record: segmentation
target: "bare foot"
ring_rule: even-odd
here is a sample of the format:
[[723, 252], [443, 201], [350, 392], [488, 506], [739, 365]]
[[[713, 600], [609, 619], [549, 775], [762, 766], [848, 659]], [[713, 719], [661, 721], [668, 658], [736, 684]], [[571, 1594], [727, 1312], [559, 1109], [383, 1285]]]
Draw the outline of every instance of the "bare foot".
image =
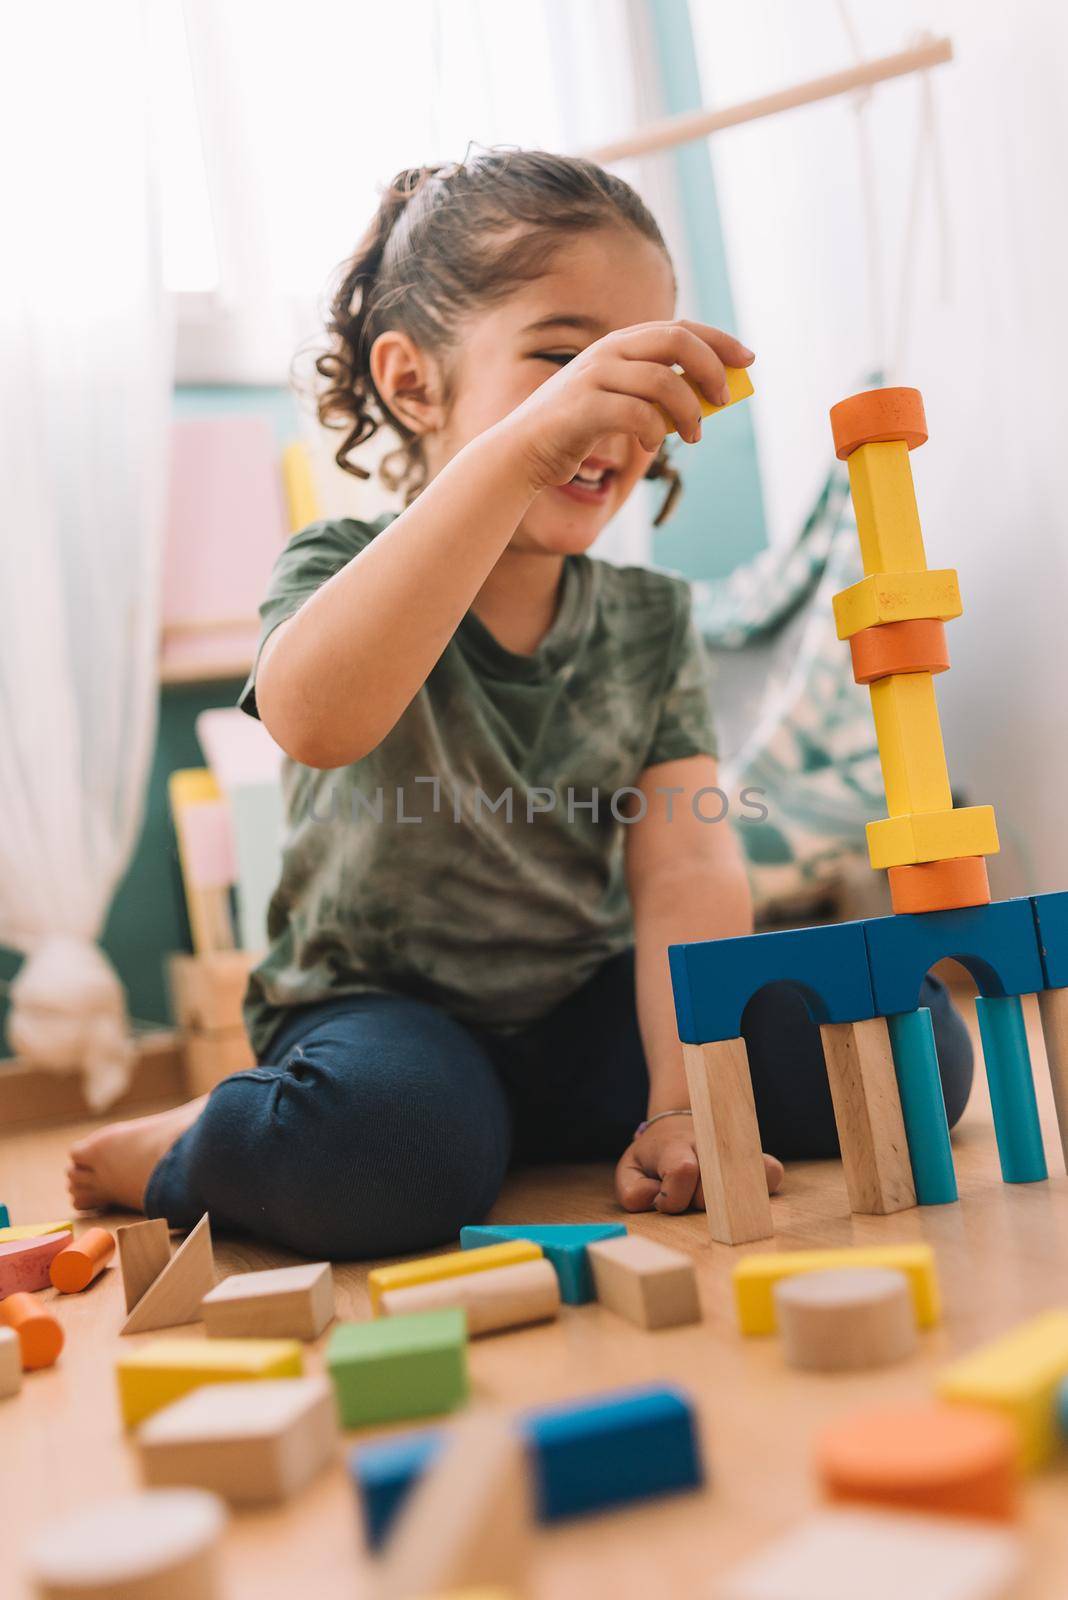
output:
[[74, 1208], [80, 1211], [103, 1209], [116, 1205], [138, 1211], [144, 1210], [144, 1191], [155, 1165], [177, 1140], [197, 1120], [208, 1096], [202, 1096], [176, 1108], [137, 1119], [115, 1123], [91, 1133], [71, 1147], [67, 1180]]
[[765, 1152], [763, 1157], [769, 1194], [776, 1194], [783, 1183], [784, 1175], [784, 1167], [781, 1161]]

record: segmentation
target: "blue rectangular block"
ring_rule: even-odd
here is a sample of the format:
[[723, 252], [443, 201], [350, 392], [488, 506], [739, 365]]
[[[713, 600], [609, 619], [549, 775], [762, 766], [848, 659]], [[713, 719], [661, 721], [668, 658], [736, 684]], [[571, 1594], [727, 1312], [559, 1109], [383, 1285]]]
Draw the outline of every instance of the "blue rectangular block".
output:
[[[704, 1478], [692, 1404], [685, 1392], [670, 1386], [646, 1386], [529, 1410], [516, 1420], [529, 1449], [534, 1475], [536, 1509], [539, 1520], [549, 1523], [659, 1495], [699, 1487]], [[410, 1491], [443, 1450], [447, 1436], [443, 1429], [429, 1429], [394, 1437], [353, 1451], [349, 1468], [361, 1503], [369, 1546], [379, 1548]]]
[[1034, 915], [1045, 987], [1050, 989], [1068, 987], [1068, 892], [1062, 891], [1037, 895], [1030, 897]]
[[740, 1037], [743, 1012], [751, 997], [770, 982], [788, 982], [801, 996], [816, 1023], [856, 1021], [875, 1016], [863, 922], [848, 923], [687, 943], [668, 947], [679, 1037], [685, 1043], [705, 1043]]
[[958, 910], [896, 915], [864, 922], [876, 1014], [886, 1016], [918, 1009], [923, 978], [934, 963], [951, 956], [968, 969], [984, 999], [1033, 993], [1044, 986], [1031, 900], [1019, 898]]
[[529, 1240], [539, 1245], [557, 1273], [562, 1300], [569, 1304], [583, 1304], [594, 1299], [594, 1288], [586, 1248], [591, 1243], [626, 1235], [627, 1227], [621, 1224], [519, 1224], [466, 1226], [461, 1229], [460, 1240], [462, 1249], [472, 1249], [513, 1240]]
[[0, 1204], [0, 1227], [6, 1227], [10, 1226], [10, 1220], [8, 1208], [5, 1204]]

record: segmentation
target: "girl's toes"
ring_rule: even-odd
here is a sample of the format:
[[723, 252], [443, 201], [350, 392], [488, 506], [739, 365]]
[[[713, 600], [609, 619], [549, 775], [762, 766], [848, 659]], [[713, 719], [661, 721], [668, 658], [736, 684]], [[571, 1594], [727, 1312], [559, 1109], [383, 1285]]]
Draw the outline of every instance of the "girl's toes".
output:
[[782, 1163], [772, 1155], [764, 1154], [764, 1161], [768, 1190], [771, 1195], [777, 1193], [781, 1186], [784, 1178], [784, 1168]]

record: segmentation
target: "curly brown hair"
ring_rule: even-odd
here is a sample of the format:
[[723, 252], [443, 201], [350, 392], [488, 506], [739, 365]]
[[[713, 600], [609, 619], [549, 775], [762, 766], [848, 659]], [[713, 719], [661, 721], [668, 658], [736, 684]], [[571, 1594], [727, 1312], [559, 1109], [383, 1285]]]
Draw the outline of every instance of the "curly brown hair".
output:
[[[351, 455], [385, 426], [396, 432], [400, 445], [380, 463], [381, 479], [410, 503], [426, 483], [426, 466], [421, 439], [392, 414], [378, 394], [370, 372], [370, 352], [376, 338], [387, 329], [401, 329], [423, 348], [442, 355], [452, 346], [459, 318], [473, 306], [501, 300], [518, 284], [543, 274], [565, 234], [612, 224], [630, 226], [669, 254], [661, 232], [643, 201], [627, 183], [587, 160], [537, 151], [492, 149], [468, 154], [464, 161], [405, 169], [383, 190], [377, 213], [351, 257], [341, 265], [329, 309], [326, 344], [314, 363], [322, 381], [316, 403], [320, 422], [344, 434], [334, 457], [342, 469], [366, 480], [370, 475]], [[667, 482], [668, 493], [655, 522], [662, 523], [676, 503], [682, 483], [663, 446], [646, 475]]]

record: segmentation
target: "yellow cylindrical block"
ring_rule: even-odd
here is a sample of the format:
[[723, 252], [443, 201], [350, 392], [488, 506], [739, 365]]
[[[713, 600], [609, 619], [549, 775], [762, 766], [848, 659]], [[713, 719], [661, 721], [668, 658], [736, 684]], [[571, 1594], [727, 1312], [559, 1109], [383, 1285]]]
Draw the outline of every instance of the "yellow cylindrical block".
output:
[[902, 441], [865, 444], [857, 449], [848, 457], [848, 470], [865, 574], [927, 570], [927, 562], [910, 465], [908, 445]]
[[933, 679], [930, 673], [893, 674], [870, 685], [871, 702], [887, 799], [888, 812], [891, 817], [920, 812], [939, 812], [951, 809], [952, 799]]

